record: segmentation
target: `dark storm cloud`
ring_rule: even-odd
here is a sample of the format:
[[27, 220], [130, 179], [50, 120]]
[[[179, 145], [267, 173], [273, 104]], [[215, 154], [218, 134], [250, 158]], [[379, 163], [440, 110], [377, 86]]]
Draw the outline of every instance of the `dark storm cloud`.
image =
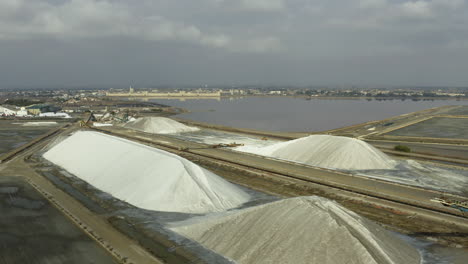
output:
[[464, 73], [468, 65], [468, 5], [465, 0], [398, 1], [382, 0], [351, 0], [347, 1], [327, 0], [145, 0], [141, 1], [53, 0], [0, 0], [0, 74], [1, 86], [16, 85], [95, 85], [136, 83], [142, 85], [204, 83], [231, 84], [251, 83], [332, 84], [435, 85], [467, 85], [468, 79]]

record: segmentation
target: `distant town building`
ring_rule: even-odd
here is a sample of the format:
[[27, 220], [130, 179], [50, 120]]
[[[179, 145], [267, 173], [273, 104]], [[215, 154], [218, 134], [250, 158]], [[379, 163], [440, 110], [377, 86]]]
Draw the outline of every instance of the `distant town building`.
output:
[[227, 95], [244, 95], [247, 93], [244, 90], [240, 89], [230, 89], [227, 93]]
[[150, 92], [146, 91], [138, 92], [134, 92], [133, 88], [130, 88], [128, 93], [109, 93], [111, 92], [106, 93], [107, 96], [124, 97], [160, 97], [165, 98], [169, 97], [169, 98], [173, 97], [178, 98], [192, 98], [215, 97], [221, 97], [222, 94], [221, 91], [217, 91], [213, 92], [200, 90], [192, 91], [186, 92], [188, 91], [166, 92]]
[[20, 110], [17, 111], [16, 116], [24, 117], [29, 115], [28, 114], [28, 113], [25, 107], [21, 107]]

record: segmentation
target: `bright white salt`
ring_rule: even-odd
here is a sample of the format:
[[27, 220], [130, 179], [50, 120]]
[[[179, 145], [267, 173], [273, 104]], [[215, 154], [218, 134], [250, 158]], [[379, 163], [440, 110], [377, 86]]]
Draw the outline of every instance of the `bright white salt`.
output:
[[176, 226], [171, 229], [239, 263], [246, 264], [280, 263], [300, 264], [304, 263], [339, 264], [343, 263], [416, 264], [420, 264], [420, 255], [414, 248], [376, 224], [346, 209], [334, 202], [323, 198], [315, 197], [296, 197], [233, 212], [228, 212], [226, 216], [213, 218], [193, 224]]
[[49, 122], [47, 121], [43, 121], [45, 122], [33, 122], [17, 123], [13, 123], [16, 124], [21, 124], [23, 126], [53, 126], [58, 124], [58, 123], [53, 121]]
[[46, 159], [65, 169], [69, 172], [86, 181], [97, 188], [138, 207], [151, 210], [192, 213], [203, 213], [221, 211], [236, 207], [249, 200], [249, 195], [233, 184], [187, 160], [173, 154], [130, 141], [96, 132], [79, 131], [54, 146], [43, 155]]
[[95, 127], [109, 127], [114, 125], [110, 123], [102, 123], [94, 122], [93, 125]]
[[293, 140], [279, 143], [265, 147], [251, 147], [247, 146], [235, 148], [236, 150], [266, 156], [307, 164], [320, 167], [350, 170], [387, 169], [392, 169], [398, 164], [385, 154], [364, 141], [352, 138], [338, 136], [322, 135], [313, 135]]
[[71, 116], [69, 114], [60, 112], [54, 113], [56, 112], [44, 112], [46, 113], [41, 113], [40, 112], [39, 117], [49, 117], [66, 118], [71, 118]]
[[171, 119], [163, 117], [143, 117], [132, 121], [127, 122], [124, 126], [126, 128], [156, 134], [170, 134], [188, 132], [198, 131], [199, 128], [187, 126], [181, 123]]

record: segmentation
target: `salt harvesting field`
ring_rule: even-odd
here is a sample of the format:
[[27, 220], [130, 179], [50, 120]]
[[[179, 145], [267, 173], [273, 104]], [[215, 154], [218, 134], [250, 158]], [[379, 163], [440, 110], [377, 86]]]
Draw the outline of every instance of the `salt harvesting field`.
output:
[[0, 263], [10, 264], [17, 263], [69, 263], [73, 264], [92, 263], [112, 264], [117, 262], [100, 246], [80, 229], [66, 218], [56, 207], [51, 204], [39, 193], [21, 177], [9, 176], [1, 176], [0, 181]]
[[350, 173], [374, 178], [389, 181], [428, 188], [465, 195], [468, 195], [468, 170], [443, 168], [438, 166], [425, 164], [411, 160], [402, 161], [393, 159], [384, 153], [365, 142], [357, 139], [343, 137], [324, 135], [314, 135], [306, 137], [267, 146], [247, 146], [237, 147], [236, 150], [273, 158], [295, 162], [318, 167], [341, 170]]
[[51, 129], [60, 125], [56, 122], [20, 122], [16, 121], [2, 120], [0, 123], [0, 155], [23, 145], [37, 137], [45, 133]]
[[274, 140], [263, 140], [259, 137], [252, 136], [206, 129], [202, 129], [195, 127], [191, 127], [169, 118], [161, 117], [143, 117], [127, 123], [123, 126], [126, 128], [153, 134], [162, 134], [180, 139], [199, 143], [210, 144], [228, 144], [232, 143], [243, 144], [247, 146], [253, 146], [257, 147], [262, 146], [268, 146], [282, 141]]
[[454, 193], [468, 195], [468, 170], [445, 168], [409, 160], [405, 161], [393, 159], [381, 151], [361, 140], [345, 137], [322, 135], [315, 135], [288, 141], [262, 140], [258, 137], [233, 133], [190, 127], [168, 118], [141, 118], [126, 124], [124, 127], [156, 134], [160, 133], [183, 140], [207, 144], [226, 144], [233, 143], [245, 145], [233, 148], [233, 150], [319, 167], [345, 171], [349, 173], [378, 179]]
[[397, 130], [389, 132], [388, 135], [397, 136], [422, 137], [438, 138], [461, 139], [468, 139], [468, 118], [453, 118], [439, 117], [435, 117]]
[[251, 146], [260, 147], [269, 146], [282, 141], [280, 141], [271, 139], [263, 140], [259, 137], [238, 134], [218, 131], [206, 129], [201, 130], [196, 132], [186, 133], [180, 133], [169, 135], [171, 136], [183, 140], [206, 144], [210, 145], [221, 144], [229, 144], [231, 143], [242, 144], [246, 146]]
[[390, 181], [437, 190], [445, 192], [458, 194], [464, 196], [468, 196], [468, 170], [449, 168], [419, 162], [411, 160], [399, 161], [397, 166], [392, 170], [363, 170], [349, 171], [352, 173], [359, 175]]
[[[263, 195], [227, 182], [219, 176], [175, 155], [127, 140], [95, 132], [85, 131], [76, 133], [53, 144], [45, 150], [43, 157], [58, 166], [82, 180], [103, 192], [102, 197], [106, 197], [106, 193], [130, 205], [121, 209], [118, 214], [139, 219], [143, 228], [165, 233], [183, 247], [200, 253], [203, 259], [217, 259], [215, 263], [229, 263], [229, 258], [239, 263], [271, 263], [272, 260], [281, 259], [281, 263], [310, 263], [310, 258], [322, 263], [341, 263], [345, 260], [351, 260], [355, 263], [402, 263], [402, 258], [407, 263], [419, 263], [420, 256], [417, 249], [392, 233], [327, 199], [315, 197], [302, 197], [283, 200]], [[329, 239], [327, 247], [322, 248], [324, 238]], [[227, 258], [220, 257], [210, 252], [215, 252]], [[205, 252], [204, 247], [213, 250]]]
[[[174, 243], [209, 263], [230, 263], [232, 259], [237, 263], [288, 263], [341, 263], [345, 260], [351, 263], [420, 263], [420, 257], [426, 263], [451, 263], [452, 256], [460, 252], [437, 247], [430, 243], [388, 231], [378, 225], [327, 199], [316, 197], [302, 197], [283, 199], [267, 195], [227, 182], [219, 176], [175, 155], [127, 140], [95, 132], [84, 131], [76, 133], [51, 144], [44, 152], [43, 157], [66, 170], [70, 179], [76, 177], [75, 183], [83, 182], [92, 185], [85, 190], [96, 188], [97, 197], [115, 205], [117, 209], [110, 214], [122, 215], [131, 220], [144, 233], [156, 232], [165, 235]], [[349, 147], [343, 140], [338, 145], [343, 147], [336, 153], [327, 153], [336, 160], [343, 159], [346, 148], [361, 154], [375, 155], [371, 162], [362, 162], [351, 157], [337, 164], [340, 169], [365, 174], [386, 171], [388, 179], [395, 176], [393, 172], [401, 170], [402, 163], [393, 160], [362, 142], [351, 140]], [[273, 144], [257, 145], [256, 150], [289, 148], [287, 142], [278, 142]], [[312, 138], [312, 142], [321, 142], [324, 151], [334, 145], [333, 137], [320, 140]], [[130, 228], [117, 221], [116, 225], [123, 230]], [[181, 134], [200, 133], [199, 140], [203, 139], [202, 131]], [[253, 144], [240, 148], [253, 148]], [[412, 168], [419, 165], [411, 164]]]

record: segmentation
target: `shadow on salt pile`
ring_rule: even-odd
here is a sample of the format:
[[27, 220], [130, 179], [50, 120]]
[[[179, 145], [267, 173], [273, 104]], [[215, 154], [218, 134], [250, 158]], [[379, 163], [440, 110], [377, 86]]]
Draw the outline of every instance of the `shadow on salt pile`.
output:
[[[280, 198], [264, 193], [259, 192], [239, 185], [233, 184], [238, 188], [249, 194], [250, 200], [242, 204], [237, 207], [228, 209], [222, 212], [196, 213], [172, 212], [162, 211], [148, 210], [127, 206], [123, 206], [124, 209], [120, 210], [120, 213], [123, 213], [129, 216], [137, 216], [141, 219], [145, 219], [148, 224], [155, 222], [162, 225], [170, 224], [170, 223], [188, 220], [191, 219], [196, 219], [199, 217], [205, 217], [209, 215], [214, 215], [221, 214], [225, 212], [235, 211], [239, 210], [280, 200]], [[110, 200], [114, 197], [106, 193], [98, 195], [104, 199]]]
[[182, 222], [174, 223], [169, 227], [174, 231], [196, 241], [204, 246], [237, 262], [245, 264], [256, 263], [321, 263], [325, 264], [346, 263], [396, 263], [419, 264], [421, 259], [417, 250], [405, 242], [376, 224], [344, 208], [332, 201], [317, 197], [296, 197], [240, 210], [223, 213], [218, 213], [205, 218], [195, 218]]

